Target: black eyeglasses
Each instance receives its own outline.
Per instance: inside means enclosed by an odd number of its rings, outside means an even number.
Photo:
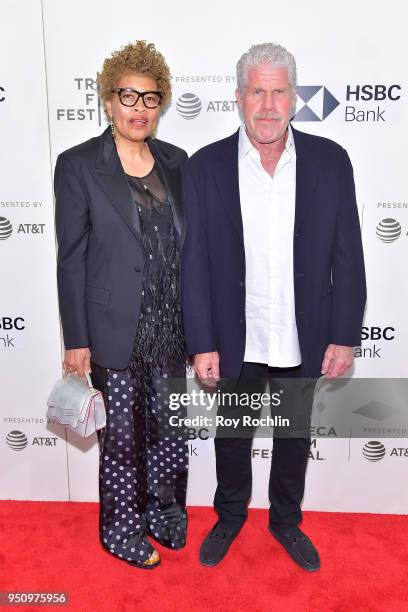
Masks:
[[[121,104],[128,107],[132,107],[136,105],[139,99],[142,98],[142,101],[145,107],[151,109],[156,108],[161,103],[162,93],[157,91],[150,91],[140,92],[131,88],[115,88],[110,91],[118,94]]]

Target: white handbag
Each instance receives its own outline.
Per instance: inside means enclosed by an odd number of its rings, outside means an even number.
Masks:
[[[85,379],[81,378],[74,374],[68,374],[56,383],[53,388],[47,401],[48,408],[47,413],[48,418],[61,424],[68,428],[85,439],[106,425],[106,412],[102,393],[93,387],[90,376],[86,372]]]

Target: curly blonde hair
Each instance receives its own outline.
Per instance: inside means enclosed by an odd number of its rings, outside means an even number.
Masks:
[[[142,40],[139,40],[134,43],[130,43],[113,52],[111,57],[105,59],[103,65],[102,70],[97,77],[101,97],[105,100],[112,98],[112,90],[116,85],[121,76],[128,73],[140,73],[147,74],[156,80],[159,90],[162,94],[161,107],[164,108],[170,103],[171,97],[171,78],[168,66],[162,54],[156,50],[155,45]]]

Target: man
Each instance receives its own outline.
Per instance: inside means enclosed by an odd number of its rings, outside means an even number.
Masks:
[[[184,191],[188,229],[183,253],[182,274],[184,325],[188,353],[194,356],[194,368],[200,379],[213,386],[220,377],[251,381],[271,376],[286,378],[317,378],[323,374],[330,378],[341,376],[352,363],[352,346],[359,345],[366,294],[363,255],[352,168],[346,152],[333,141],[299,132],[289,125],[296,103],[296,65],[293,56],[280,45],[268,43],[254,46],[238,61],[236,98],[243,122],[236,134],[201,149],[186,163]],[[299,528],[310,439],[303,437],[274,438],[269,489],[270,502],[269,529],[300,567],[313,572],[321,566],[319,556],[311,541]],[[199,557],[202,564],[212,566],[221,561],[244,523],[251,491],[251,439],[217,438],[215,443],[218,484],[214,502],[219,519],[202,544]]]

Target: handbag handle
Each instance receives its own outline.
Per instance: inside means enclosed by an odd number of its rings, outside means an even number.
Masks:
[[[91,378],[88,372],[85,372],[85,376],[88,386],[90,390],[95,390],[93,386]],[[69,373],[64,373],[63,378],[66,378]]]
[[[90,374],[87,372],[85,372],[85,377],[87,381],[89,387],[92,391],[94,388],[91,379]]]

